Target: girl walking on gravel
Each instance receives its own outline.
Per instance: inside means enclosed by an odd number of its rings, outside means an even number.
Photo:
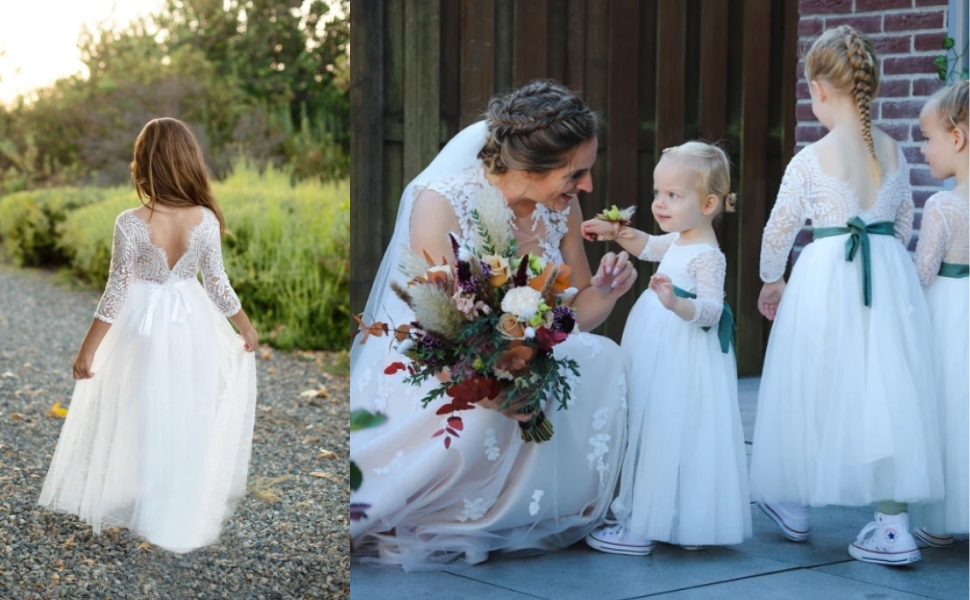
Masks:
[[[165,117],[148,122],[135,142],[132,178],[142,206],[122,213],[116,220],[107,287],[72,367],[77,386],[38,503],[48,509],[77,515],[99,534],[102,526],[123,527],[172,552],[185,552],[216,542],[232,501],[245,493],[252,438],[256,393],[254,350],[259,340],[226,276],[221,255],[221,234],[226,231],[223,215],[211,191],[201,150],[186,123]],[[226,317],[239,329],[235,334]]]

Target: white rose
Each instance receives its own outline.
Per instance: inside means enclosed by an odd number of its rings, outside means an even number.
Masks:
[[[543,299],[540,292],[528,286],[512,288],[505,296],[502,301],[501,307],[504,312],[511,313],[522,319],[527,320],[531,319],[536,314]]]

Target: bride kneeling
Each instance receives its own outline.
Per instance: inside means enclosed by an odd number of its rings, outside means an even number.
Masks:
[[[571,376],[572,399],[565,411],[546,405],[545,412],[556,433],[544,443],[524,442],[518,428],[523,416],[511,410],[474,410],[463,414],[463,429],[446,450],[435,434],[444,418],[434,412],[442,399],[422,409],[421,400],[438,382],[413,387],[404,381],[406,373],[384,374],[387,366],[406,359],[380,340],[354,346],[351,356],[351,408],[383,413],[389,417],[384,426],[351,433],[351,458],[363,471],[363,482],[351,501],[369,504],[365,516],[350,523],[355,557],[364,562],[398,564],[407,569],[441,567],[459,557],[472,564],[484,561],[492,551],[534,553],[562,548],[579,541],[602,521],[612,497],[626,441],[627,358],[612,340],[587,333],[574,333],[554,348],[556,356],[577,361],[580,377]],[[624,253],[605,255],[593,277],[583,247],[578,191],[592,191],[591,169],[597,156],[597,117],[582,100],[557,83],[536,81],[490,102],[485,119],[460,132],[404,191],[392,242],[384,257],[366,308],[367,315],[401,325],[414,319],[411,310],[389,290],[390,282],[404,279],[397,273],[404,243],[419,256],[454,257],[448,233],[462,240],[473,239],[472,211],[481,192],[497,190],[507,201],[513,215],[510,221],[520,257],[528,253],[572,268],[571,285],[579,290],[573,299],[578,331],[589,331],[604,321],[618,298],[632,287],[637,275]]]

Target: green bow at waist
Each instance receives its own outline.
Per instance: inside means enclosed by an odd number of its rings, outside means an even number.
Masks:
[[[939,276],[953,278],[965,278],[970,276],[970,264],[950,263],[942,262],[938,274]]]
[[[723,310],[718,325],[718,336],[723,354],[728,352],[733,339],[733,332],[735,328],[734,316],[729,304],[725,301],[723,305]],[[695,299],[697,298],[696,294],[687,291],[674,285],[673,287],[675,295],[682,298]],[[701,327],[705,332],[711,329],[711,326]]]
[[[865,306],[871,306],[872,285],[871,278],[871,257],[869,235],[895,235],[894,223],[886,221],[873,223],[867,225],[860,217],[856,216],[849,220],[846,227],[834,227],[814,228],[813,233],[813,239],[817,239],[845,234],[850,234],[845,246],[845,261],[853,261],[857,252],[861,247],[862,257],[863,281],[863,293]]]

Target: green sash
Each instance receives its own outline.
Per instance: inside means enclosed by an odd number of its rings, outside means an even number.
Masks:
[[[867,224],[857,216],[849,220],[846,227],[834,227],[814,228],[813,233],[813,239],[817,239],[845,234],[849,234],[845,247],[845,261],[853,261],[857,251],[861,248],[863,276],[863,293],[865,306],[871,306],[872,285],[871,280],[871,260],[869,234],[886,235],[895,235],[894,223],[886,221]]]
[[[718,325],[718,336],[723,354],[728,352],[733,339],[733,332],[735,327],[734,320],[734,315],[729,305],[725,300],[722,312]],[[675,295],[682,298],[694,299],[698,298],[695,294],[673,285]],[[705,332],[711,329],[711,326],[701,327]]]
[[[967,264],[951,263],[942,262],[938,274],[939,276],[953,278],[965,278],[970,276],[970,265]]]

